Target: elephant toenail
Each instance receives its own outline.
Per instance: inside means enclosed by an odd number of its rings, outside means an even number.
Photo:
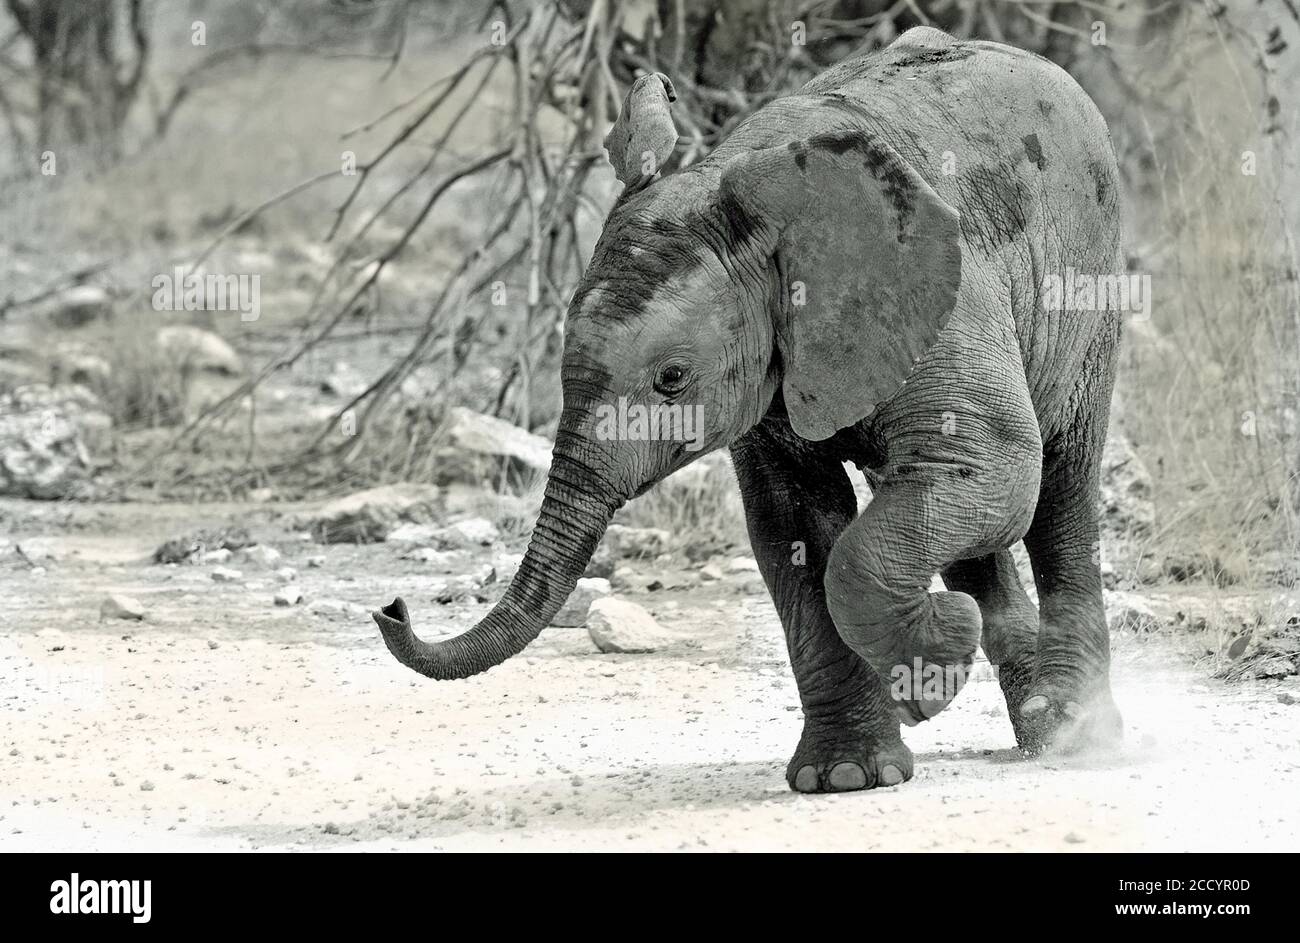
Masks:
[[[1020,708],[1020,714],[1028,716],[1041,713],[1047,709],[1049,705],[1048,697],[1041,695],[1037,695],[1027,699]]]
[[[902,782],[904,777],[901,771],[893,764],[884,766],[880,773],[879,779],[880,785],[889,786],[893,786]]]
[[[1083,715],[1083,709],[1078,703],[1072,702],[1066,702],[1062,707],[1062,713],[1068,718],[1073,720]]]
[[[794,785],[796,790],[800,792],[809,793],[818,791],[818,777],[816,769],[812,766],[803,766],[798,772],[796,776]]]
[[[865,773],[861,767],[855,763],[843,762],[836,765],[831,771],[829,781],[832,788],[838,790],[855,790],[864,788],[867,782]]]

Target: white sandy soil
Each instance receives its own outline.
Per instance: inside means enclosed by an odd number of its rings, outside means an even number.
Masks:
[[[146,566],[156,536],[135,528],[123,536],[50,538],[47,573],[0,570],[0,850],[675,850],[1294,850],[1300,846],[1300,705],[1284,703],[1297,685],[1230,686],[1211,680],[1165,637],[1116,639],[1115,692],[1126,722],[1126,746],[1118,757],[1027,761],[1018,756],[997,684],[983,672],[937,720],[904,733],[917,758],[915,780],[898,787],[831,797],[789,793],[783,774],[802,722],[775,612],[751,580],[668,587],[656,593],[629,593],[686,638],[675,650],[649,655],[599,655],[582,629],[549,629],[522,656],[478,679],[446,685],[424,680],[393,662],[368,618],[271,606],[275,583],[216,584],[205,566]],[[439,607],[428,595],[429,576],[384,545],[364,548],[282,544],[310,599],[329,596],[373,607],[400,591],[411,605],[418,632],[459,631],[487,606]],[[98,621],[98,601],[107,591],[128,592],[147,606],[144,622]],[[307,570],[299,557],[327,552],[326,567]]]

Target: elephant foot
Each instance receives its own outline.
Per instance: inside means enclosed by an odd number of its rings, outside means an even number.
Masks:
[[[878,734],[854,725],[836,725],[807,720],[796,752],[787,767],[787,782],[793,790],[803,793],[844,792],[897,785],[913,777],[913,754],[895,734],[892,740],[881,740]]]
[[[932,718],[945,709],[958,694],[969,678],[982,628],[981,616],[975,600],[963,592],[928,593],[919,620],[906,634],[926,640],[926,645],[915,647],[900,656],[895,649],[882,657],[871,651],[864,656],[886,682],[897,719],[906,726],[914,726]]]
[[[913,726],[931,719],[947,707],[960,691],[968,679],[973,662],[970,658],[956,664],[927,663],[918,658],[912,671],[896,673],[891,685],[895,716],[905,726]]]
[[[997,677],[1006,703],[1008,714],[1018,744],[1022,751],[1028,752],[1028,745],[1032,742],[1033,733],[1029,719],[1022,714],[1021,708],[1029,696],[1033,678],[1035,658],[1033,651],[1025,653],[1011,658],[999,665]]]
[[[1106,681],[1087,687],[1057,684],[1038,680],[1030,684],[1018,709],[1017,737],[1022,750],[1028,755],[1039,755],[1046,752],[1071,753],[1113,749],[1123,740],[1122,718],[1114,702]]]

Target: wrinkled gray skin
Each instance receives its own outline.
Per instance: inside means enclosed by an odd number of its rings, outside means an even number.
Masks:
[[[783,624],[804,711],[804,732],[786,773],[791,787],[805,792],[865,789],[910,779],[914,765],[899,728],[934,715],[956,691],[891,690],[900,670],[961,668],[981,644],[999,672],[1017,738],[1025,751],[1117,739],[1121,725],[1108,688],[1109,654],[1098,561],[1097,494],[1119,329],[1118,314],[1046,311],[1039,294],[1045,272],[1122,273],[1115,160],[1105,124],[1086,94],[1059,68],[1025,51],[987,42],[963,42],[926,28],[910,30],[884,51],[845,62],[746,120],[709,158],[677,174],[633,181],[610,215],[569,313],[563,367],[564,405],[544,504],[520,571],[496,607],[472,631],[431,645],[415,637],[400,599],[375,615],[390,649],[401,662],[434,679],[462,678],[484,671],[523,649],[566,601],[618,506],[711,449],[731,447],[753,548]],[[600,441],[594,409],[619,400],[703,405],[708,438],[699,452],[673,441]],[[1024,538],[1041,601],[1037,613],[1019,583],[1008,547]],[[863,468],[875,497],[860,516],[842,462]],[[949,591],[926,592],[937,571]]]

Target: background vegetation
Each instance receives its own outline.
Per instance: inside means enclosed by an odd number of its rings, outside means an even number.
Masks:
[[[1115,419],[1148,472],[1156,523],[1140,533],[1161,576],[1231,582],[1295,580],[1299,466],[1300,296],[1294,223],[1300,218],[1293,91],[1300,76],[1291,36],[1300,20],[1292,0],[1175,3],[1164,0],[658,0],[552,0],[484,5],[440,0],[203,0],[161,5],[142,0],[4,0],[0,18],[0,390],[69,374],[90,355],[104,362],[80,376],[113,421],[96,454],[98,494],[194,499],[270,488],[285,496],[391,480],[442,481],[448,407],[463,405],[545,435],[556,417],[564,309],[617,187],[599,145],[633,77],[645,68],[666,71],[676,83],[679,145],[667,170],[699,160],[746,115],[857,48],[881,46],[918,23],[1031,48],[1063,65],[1089,90],[1110,122],[1126,178],[1130,268],[1153,275],[1153,320],[1129,325]],[[225,312],[161,314],[150,307],[150,278],[175,268],[262,275],[262,315],[252,323]],[[730,478],[723,468],[631,508],[631,519],[738,536],[739,519]],[[220,334],[239,354],[239,368],[219,373],[156,342],[161,323],[194,325]],[[39,316],[47,300],[78,284],[104,290],[108,311],[73,329]],[[41,173],[43,153],[56,154],[58,174]],[[527,489],[528,481],[502,473],[502,488]],[[354,154],[356,175],[340,172]]]

